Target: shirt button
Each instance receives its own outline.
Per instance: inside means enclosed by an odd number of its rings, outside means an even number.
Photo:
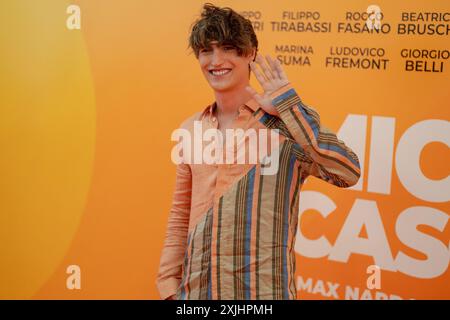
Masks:
[[[214,117],[212,117],[212,121],[215,122],[216,120],[216,118]]]

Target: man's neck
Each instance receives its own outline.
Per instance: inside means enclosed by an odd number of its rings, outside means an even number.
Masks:
[[[251,94],[245,89],[245,85],[244,87],[237,88],[231,91],[221,92],[215,91],[215,97],[217,108],[218,115],[225,116],[232,116],[237,113],[239,108],[252,98]]]

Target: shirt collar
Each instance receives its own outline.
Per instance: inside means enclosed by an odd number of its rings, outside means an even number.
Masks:
[[[203,110],[202,115],[202,119],[206,117],[210,117],[213,115],[214,111],[217,106],[215,101],[209,105]],[[249,100],[244,104],[244,105],[250,108],[253,112],[259,109],[260,106],[258,102],[253,98]]]

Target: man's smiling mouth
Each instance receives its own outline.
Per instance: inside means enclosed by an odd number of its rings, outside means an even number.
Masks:
[[[231,69],[217,69],[213,70],[209,70],[209,73],[215,76],[220,76],[225,75],[231,72]]]

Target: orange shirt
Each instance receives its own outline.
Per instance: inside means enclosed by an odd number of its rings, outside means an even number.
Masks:
[[[165,242],[161,257],[157,286],[162,300],[174,294],[180,299],[296,299],[295,270],[295,253],[294,248],[297,226],[299,191],[305,179],[312,175],[340,187],[346,187],[356,184],[360,175],[359,158],[332,132],[321,125],[318,113],[313,109],[303,104],[290,83],[270,94],[273,103],[281,117],[273,116],[263,111],[253,98],[239,109],[239,114],[232,125],[236,129],[253,130],[257,132],[278,130],[277,169],[274,174],[265,174],[262,162],[252,163],[182,163],[177,165],[175,190],[169,218]],[[217,128],[217,121],[213,114],[215,104],[211,104],[202,112],[196,114],[185,121],[181,127],[194,135],[196,123],[201,125],[204,130]]]

